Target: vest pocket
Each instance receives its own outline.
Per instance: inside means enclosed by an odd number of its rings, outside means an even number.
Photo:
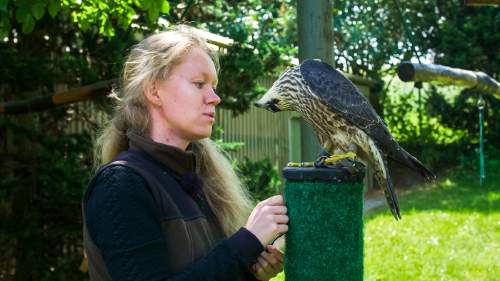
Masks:
[[[192,263],[194,259],[194,252],[191,234],[186,223],[183,219],[173,219],[175,220],[162,221],[161,224],[167,247],[167,267],[169,272],[176,273],[182,271],[184,268]]]
[[[182,271],[186,267],[198,259],[206,255],[217,243],[222,237],[218,237],[213,233],[209,223],[203,216],[195,219],[187,221],[180,219],[162,221],[162,229],[167,244],[168,270],[174,273]]]

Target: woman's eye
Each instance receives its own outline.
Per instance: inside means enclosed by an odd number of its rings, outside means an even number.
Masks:
[[[204,82],[194,82],[195,86],[199,89],[202,89],[204,85]]]

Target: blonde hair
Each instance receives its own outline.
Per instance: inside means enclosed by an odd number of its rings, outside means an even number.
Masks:
[[[199,48],[205,51],[212,59],[218,71],[218,59],[216,53],[210,50],[205,40],[196,29],[184,25],[180,25],[170,30],[155,34],[148,37],[133,47],[124,65],[122,79],[122,83],[117,106],[113,117],[105,127],[97,140],[95,150],[95,161],[96,165],[106,164],[116,157],[120,152],[128,149],[128,139],[125,133],[129,130],[144,136],[148,136],[149,116],[143,91],[143,86],[158,79],[165,79],[173,67],[181,63],[187,53],[194,48]],[[192,150],[196,154],[200,168],[200,174],[204,182],[204,191],[210,206],[217,218],[225,234],[229,236],[244,225],[251,209],[251,202],[247,193],[228,160],[211,139],[203,139],[192,142]]]

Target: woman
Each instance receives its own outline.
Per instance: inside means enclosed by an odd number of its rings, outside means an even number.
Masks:
[[[84,244],[89,263],[90,280],[267,280],[282,270],[283,254],[270,244],[279,235],[286,232],[288,219],[282,197],[278,195],[258,203],[248,218],[251,208],[249,199],[228,161],[209,138],[215,118],[215,106],[221,102],[215,91],[217,80],[217,58],[194,28],[180,26],[174,29],[150,36],[132,49],[123,69],[121,96],[115,115],[98,140],[96,153],[102,166],[92,180],[83,200],[84,228]]]

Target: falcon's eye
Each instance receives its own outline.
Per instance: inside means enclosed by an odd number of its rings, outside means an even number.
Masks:
[[[273,112],[275,112],[280,111],[280,110],[277,105],[279,101],[278,99],[272,99],[272,100],[268,102],[268,108]]]

